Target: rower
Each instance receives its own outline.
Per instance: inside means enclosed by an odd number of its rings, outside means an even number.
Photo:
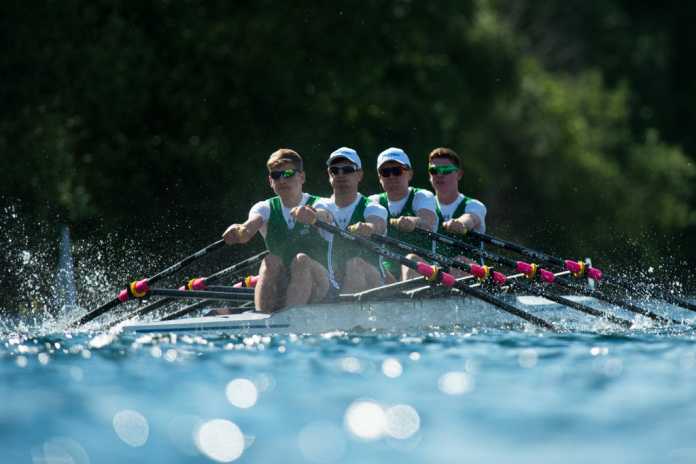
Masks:
[[[390,219],[388,229],[388,236],[424,248],[433,249],[433,243],[414,231],[416,227],[431,230],[435,230],[437,220],[434,195],[429,191],[409,186],[413,176],[410,160],[407,154],[401,149],[392,147],[380,153],[377,159],[377,166],[380,183],[385,192],[370,196],[371,200],[377,202],[387,209]],[[384,264],[387,271],[395,278],[406,280],[419,276],[415,271],[395,262],[385,260]],[[414,260],[422,260],[422,258],[410,253],[407,258]]]
[[[464,175],[459,156],[455,151],[449,148],[440,147],[432,150],[428,157],[428,170],[431,184],[436,194],[436,212],[438,216],[439,232],[445,231],[454,234],[466,234],[470,229],[484,234],[486,227],[485,220],[487,209],[481,201],[468,197],[459,192],[459,182]],[[455,251],[438,245],[438,252],[446,255],[450,255]]]
[[[302,157],[295,151],[282,148],[271,154],[266,164],[269,184],[277,196],[257,203],[251,208],[247,221],[242,224],[231,224],[222,235],[227,244],[245,244],[258,232],[263,236],[269,253],[261,264],[254,297],[257,310],[263,312],[272,312],[283,307],[319,302],[325,298],[330,287],[329,274],[326,266],[328,243],[316,230],[305,224],[296,224],[296,217],[304,207],[313,205],[319,197],[302,192],[305,176]]]
[[[363,177],[361,160],[355,150],[347,147],[342,147],[331,153],[327,162],[327,170],[333,191],[331,198],[321,199],[314,204],[316,211],[302,207],[302,214],[298,216],[298,221],[312,224],[316,218],[331,223],[341,228],[360,235],[383,234],[386,230],[387,210],[380,205],[372,202],[358,191],[358,186]],[[354,293],[366,290],[383,284],[384,275],[379,256],[353,243],[338,238],[332,240],[328,259],[330,263],[329,267],[334,285],[344,293]]]

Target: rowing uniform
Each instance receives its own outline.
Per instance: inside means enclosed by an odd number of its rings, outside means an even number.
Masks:
[[[342,230],[346,230],[348,226],[360,222],[367,222],[367,217],[375,216],[387,221],[387,210],[376,203],[372,202],[366,197],[358,193],[355,200],[349,205],[345,207],[338,207],[333,198],[321,198],[313,205],[317,209],[324,209],[333,215],[334,224]],[[346,263],[352,258],[357,257],[361,258],[378,269],[382,275],[383,273],[380,256],[358,245],[339,238],[330,240],[329,249],[327,255],[328,267],[332,284],[339,288],[339,278],[345,270]],[[326,238],[333,235],[321,233]]]
[[[471,198],[459,193],[457,198],[451,204],[443,204],[436,198],[436,213],[438,217],[438,233],[448,233],[442,228],[442,224],[447,221],[458,218],[465,214],[471,214],[476,216],[480,220],[480,225],[473,230],[480,233],[485,233],[486,228],[485,219],[487,211],[486,207],[481,201]],[[459,251],[441,243],[437,244],[437,251],[446,256],[460,255]]]
[[[327,268],[327,251],[329,247],[327,241],[312,227],[305,224],[297,223],[290,213],[291,209],[283,205],[279,196],[256,203],[249,212],[250,219],[254,216],[262,216],[264,223],[260,230],[269,252],[280,257],[285,266],[289,267],[292,260],[298,253],[304,253]],[[303,192],[299,206],[312,206],[317,202],[318,197]]]
[[[386,192],[370,196],[371,200],[378,203],[387,209],[390,219],[402,216],[417,216],[416,212],[422,209],[425,209],[436,213],[436,199],[434,194],[427,190],[411,187],[409,187],[409,193],[403,199],[396,201],[389,200]],[[403,232],[388,224],[387,235],[392,238],[423,248],[434,251],[434,243],[422,235],[415,231],[411,232]],[[399,269],[400,264],[396,262],[388,260],[384,260],[384,267],[394,274]]]

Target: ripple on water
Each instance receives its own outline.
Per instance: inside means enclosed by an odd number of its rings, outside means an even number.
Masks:
[[[613,457],[634,462],[654,462],[667,455],[683,460],[696,457],[687,444],[696,425],[696,350],[691,332],[676,336],[659,332],[542,334],[501,331],[433,332],[406,335],[334,333],[327,336],[293,335],[235,337],[218,335],[140,336],[102,332],[82,332],[36,337],[27,332],[6,334],[0,346],[0,392],[5,404],[0,410],[0,432],[7,456],[29,456],[35,462],[124,462],[128,460],[187,462],[277,461],[280,456],[286,462],[383,462],[392,458],[405,462],[444,461],[464,453],[472,459],[503,460],[515,455],[516,462],[558,461],[575,462]],[[582,437],[583,453],[567,457]]]

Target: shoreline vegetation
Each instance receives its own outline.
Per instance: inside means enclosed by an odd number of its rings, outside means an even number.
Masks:
[[[374,159],[385,146],[404,146],[415,164],[414,185],[427,187],[426,155],[434,146],[452,146],[463,156],[466,175],[461,190],[486,202],[490,229],[502,237],[565,254],[583,252],[609,269],[632,271],[652,266],[693,282],[688,273],[696,263],[696,116],[690,103],[696,95],[689,68],[690,24],[696,5],[637,6],[616,0],[598,4],[552,1],[541,8],[532,1],[421,2],[389,1],[335,2],[308,6],[262,2],[85,2],[69,1],[6,5],[0,29],[8,47],[0,62],[3,78],[0,147],[4,162],[0,175],[0,203],[4,233],[20,220],[29,243],[43,248],[44,263],[53,263],[59,224],[68,224],[76,241],[97,243],[109,236],[147,248],[147,255],[168,254],[163,260],[182,255],[217,237],[228,223],[244,217],[252,203],[269,196],[263,160],[281,145],[294,148],[305,157],[309,192],[325,196],[329,191],[323,160],[336,147],[347,144],[356,148],[366,162],[364,194],[379,192]],[[17,236],[3,256],[4,303],[17,296],[15,267],[22,237]]]

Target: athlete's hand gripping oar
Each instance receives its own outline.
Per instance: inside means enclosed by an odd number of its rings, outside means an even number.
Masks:
[[[558,331],[552,324],[538,317],[517,308],[484,291],[475,288],[471,288],[465,283],[459,282],[451,275],[435,267],[423,262],[414,261],[403,256],[385,249],[381,246],[367,238],[343,230],[333,225],[317,220],[314,226],[352,242],[357,243],[371,251],[414,270],[432,282],[438,282],[447,287],[454,287],[465,293],[487,302],[504,311],[521,318],[533,324],[551,331]]]
[[[490,270],[489,266],[482,266],[474,263],[470,264],[454,259],[446,257],[426,249],[418,247],[390,237],[380,236],[374,234],[370,237],[376,241],[399,248],[404,251],[425,257],[443,266],[454,267],[465,270],[477,277],[481,282],[491,280],[500,287],[508,283],[520,287],[538,296],[542,296],[548,299],[593,316],[600,317],[627,328],[631,328],[632,322],[613,315],[573,301],[540,288],[530,286],[522,286],[500,272]],[[534,278],[537,270],[536,266],[521,262],[515,262],[511,260],[505,260],[502,264],[513,267],[529,278]],[[541,268],[541,272],[549,272],[550,276],[545,276],[545,280],[557,278],[554,274]],[[530,273],[533,269],[534,274]]]
[[[149,285],[169,276],[196,260],[224,246],[224,240],[219,240],[209,245],[149,278],[144,279],[132,282],[113,299],[98,308],[94,309],[77,320],[71,323],[70,326],[80,325],[90,321],[122,303],[123,303],[134,297],[144,294],[148,290]]]
[[[230,274],[241,271],[247,268],[255,265],[259,262],[269,253],[266,249],[264,251],[208,276],[189,280],[184,288],[191,290],[206,290],[208,285],[219,281]],[[160,308],[165,305],[174,301],[174,298],[164,298],[136,310],[117,320],[114,324],[117,324],[134,317],[140,317]]]
[[[557,277],[550,271],[538,268],[536,264],[513,260],[509,258],[484,250],[482,250],[462,241],[449,236],[421,229],[417,229],[419,233],[445,244],[461,249],[480,257],[503,265],[515,268],[526,274],[531,278],[537,276],[543,281],[550,284],[555,283],[579,292],[616,305],[635,313],[640,314],[660,323],[670,323],[680,324],[683,322],[673,319],[669,319],[659,315],[621,299],[609,296],[600,291],[578,286],[566,279]]]

